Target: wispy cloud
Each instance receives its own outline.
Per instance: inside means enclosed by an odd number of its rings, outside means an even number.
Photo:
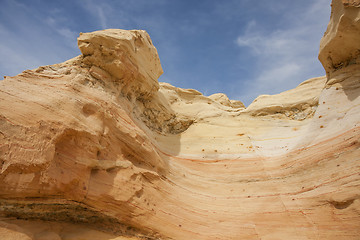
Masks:
[[[0,60],[0,75],[15,75],[26,69],[31,69],[42,65],[46,65],[61,62],[73,57],[77,54],[76,41],[77,34],[70,28],[71,24],[62,16],[62,12],[57,9],[52,9],[52,11],[44,11],[44,9],[40,9],[34,4],[20,3],[15,0],[5,0],[2,4],[2,9],[0,9],[0,56],[3,56]]]
[[[16,49],[10,48],[5,44],[0,44],[0,56],[4,56],[0,58],[0,64],[1,68],[0,75],[1,73],[0,79],[1,79],[5,76],[14,75],[18,73],[19,73],[27,68],[28,69],[34,68],[41,65],[41,61],[34,56],[26,55],[19,52]]]
[[[52,17],[47,17],[44,22],[45,24],[59,35],[62,41],[62,44],[66,44],[67,46],[71,48],[75,51],[77,50],[76,40],[78,36],[79,33],[77,31],[73,30],[65,25],[63,19],[59,19]]]
[[[107,20],[105,16],[103,8],[99,6],[96,10],[97,10],[97,14],[99,18],[101,25],[102,28],[105,29],[107,28]]]
[[[238,98],[249,104],[254,98],[260,94],[274,94],[294,87],[314,73],[318,73],[321,66],[317,59],[318,48],[320,39],[326,28],[328,17],[323,17],[330,13],[328,0],[316,0],[295,19],[288,15],[283,17],[285,22],[283,27],[272,31],[266,31],[254,20],[249,22],[243,34],[236,39],[237,46],[250,51],[252,61],[254,62],[254,79],[247,79],[242,93]],[[310,77],[317,77],[315,75]]]
[[[88,12],[96,18],[100,24],[100,28],[103,29],[107,29],[108,27],[108,21],[107,16],[111,15],[112,9],[106,2],[108,1],[99,1],[89,0],[85,0],[83,4],[82,5]]]
[[[69,29],[69,28],[62,27],[62,28],[57,29],[57,32],[62,36],[70,41],[72,41],[72,46],[75,41],[78,35],[78,33]]]

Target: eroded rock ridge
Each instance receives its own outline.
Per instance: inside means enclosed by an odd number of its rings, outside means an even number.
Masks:
[[[328,75],[307,80],[294,89],[273,96],[261,95],[247,108],[239,101],[229,100],[225,94],[215,94],[208,97],[193,89],[183,89],[157,81],[163,70],[156,50],[146,32],[139,30],[126,31],[113,29],[81,34],[77,41],[82,55],[62,63],[26,71],[14,77],[6,77],[0,84],[0,239],[53,240],[95,239],[99,240],[122,239],[349,239],[358,240],[360,235],[360,110],[359,13],[359,0],[333,0],[331,19],[320,46],[319,58]]]

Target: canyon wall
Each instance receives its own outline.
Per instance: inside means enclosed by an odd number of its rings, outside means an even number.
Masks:
[[[127,31],[113,29],[81,34],[77,41],[82,55],[62,63],[26,71],[14,77],[6,77],[0,84],[0,235],[2,239],[53,240],[98,239],[280,239],[360,239],[360,66],[358,58],[360,5],[358,1],[333,0],[331,20],[321,43],[319,57],[328,75],[307,80],[294,89],[275,95],[261,95],[247,108],[239,101],[230,100],[223,94],[215,94],[208,97],[193,89],[183,89],[156,81],[163,71],[156,50],[146,32],[138,30]]]

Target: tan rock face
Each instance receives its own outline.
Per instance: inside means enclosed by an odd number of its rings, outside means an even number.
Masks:
[[[360,63],[360,10],[359,12],[360,4],[360,0],[332,0],[332,9],[330,21],[327,29],[321,41],[320,46],[319,59],[326,71],[327,75],[328,75],[337,70],[347,66]]]
[[[145,31],[106,30],[81,35],[78,42],[83,55],[63,63],[26,71],[14,77],[6,77],[0,84],[0,236],[4,239],[54,240],[87,239],[107,240],[114,239],[342,239],[359,239],[360,233],[360,64],[346,64],[341,68],[329,68],[328,77],[310,78],[296,88],[274,96],[260,96],[246,109],[240,101],[231,101],[223,93],[207,97],[192,89],[180,89],[166,83],[158,83],[157,78],[162,72],[156,51]],[[345,13],[348,6],[354,14],[358,14],[354,1],[345,6],[341,1],[334,1],[332,23],[347,28],[334,21],[339,6]],[[329,30],[323,41],[319,57],[325,56],[336,40],[328,37],[333,33]],[[345,53],[338,60],[346,59]],[[353,36],[360,34],[350,31]],[[343,43],[349,46],[356,43]]]
[[[79,47],[84,57],[82,62],[91,66],[90,70],[90,74],[98,80],[111,80],[116,83],[124,94],[130,95],[134,94],[139,98],[147,98],[156,92],[159,87],[157,79],[163,72],[156,49],[152,44],[150,37],[145,31],[136,31],[114,30],[110,29],[106,31],[99,31],[91,33],[81,33],[78,42]]]
[[[358,0],[342,0],[342,4],[343,3],[345,7],[351,6],[355,7],[360,6],[360,1]]]

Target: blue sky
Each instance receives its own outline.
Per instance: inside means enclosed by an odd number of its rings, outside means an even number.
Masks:
[[[317,58],[320,40],[325,30],[330,17],[330,0],[176,0],[65,0],[61,1],[49,0],[0,0],[0,76],[13,76],[24,70],[62,62],[80,54],[76,40],[79,33],[109,28],[132,29],[144,29],[149,33],[158,51],[164,72],[159,81],[168,82],[178,87],[197,89],[205,95],[222,92],[228,95],[230,99],[242,100],[248,106],[259,94],[275,94],[295,87],[304,80],[326,74]]]

